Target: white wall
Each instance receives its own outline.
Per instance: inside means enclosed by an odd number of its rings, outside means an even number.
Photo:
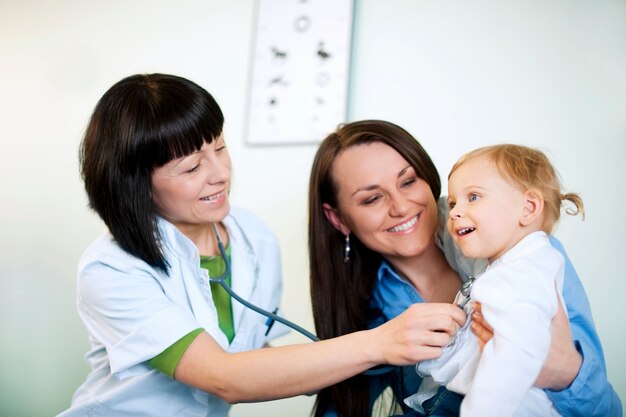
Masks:
[[[74,309],[75,265],[84,247],[102,231],[104,225],[87,209],[77,164],[77,147],[89,115],[102,92],[122,77],[136,72],[167,72],[186,76],[207,88],[217,99],[227,116],[225,131],[236,171],[232,199],[257,211],[277,231],[284,251],[285,309],[290,317],[312,328],[309,310],[306,251],[306,197],[309,168],[316,146],[248,147],[243,142],[247,86],[254,6],[253,0],[122,1],[36,0],[16,1],[0,0],[0,188],[1,210],[0,231],[0,416],[52,415],[66,407],[72,393],[88,371],[81,358],[87,348],[86,335]],[[357,0],[351,90],[350,119],[381,118],[396,122],[415,134],[430,152],[444,177],[457,157],[468,149],[495,142],[510,141],[541,146],[551,155],[567,188],[582,193],[587,209],[587,220],[564,219],[556,235],[564,242],[585,284],[605,349],[610,378],[622,398],[626,398],[626,366],[621,356],[626,348],[626,328],[621,317],[626,281],[618,262],[626,251],[626,232],[623,159],[626,155],[626,3],[622,0],[486,1],[457,2],[414,0]],[[259,405],[237,405],[232,415],[306,416],[313,398],[302,397]],[[281,342],[305,341],[291,335]]]

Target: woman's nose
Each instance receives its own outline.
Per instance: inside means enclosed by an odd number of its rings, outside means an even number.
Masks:
[[[397,195],[392,197],[392,198],[389,210],[390,215],[399,217],[407,215],[410,205],[410,201],[401,195]]]

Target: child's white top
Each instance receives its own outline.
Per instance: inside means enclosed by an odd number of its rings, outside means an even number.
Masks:
[[[476,280],[471,292],[472,299],[481,303],[484,319],[494,328],[494,336],[485,346],[482,353],[478,350],[476,337],[466,325],[449,348],[451,355],[446,353],[438,360],[418,365],[418,372],[430,374],[437,384],[446,384],[448,389],[465,395],[461,408],[461,417],[560,416],[544,391],[532,387],[547,357],[551,339],[550,326],[558,308],[557,293],[564,305],[561,294],[563,285],[564,263],[562,255],[551,246],[547,235],[543,232],[534,232],[527,236],[501,257],[488,266],[487,270]],[[413,405],[410,396],[406,402]],[[420,398],[419,391],[414,398]]]

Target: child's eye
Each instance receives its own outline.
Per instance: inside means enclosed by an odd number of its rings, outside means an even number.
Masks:
[[[451,210],[455,207],[456,203],[454,201],[450,201],[449,200],[448,205],[449,210]]]
[[[469,202],[473,202],[477,200],[479,199],[477,198],[479,198],[477,194],[473,193],[471,193],[470,195],[469,193],[468,200]]]

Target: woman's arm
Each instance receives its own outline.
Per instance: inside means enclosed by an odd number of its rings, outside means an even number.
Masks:
[[[569,322],[561,307],[552,323],[552,342],[547,360],[535,384],[537,387],[546,388],[546,392],[561,414],[569,416],[622,417],[622,406],[620,400],[607,379],[603,351],[594,325],[588,300],[579,278],[561,243],[551,236],[551,244],[562,253],[565,259],[565,275],[563,295],[568,310]],[[481,347],[493,336],[492,331],[482,318],[478,304],[474,317],[472,327],[480,341]]]
[[[438,357],[441,351],[465,319],[464,314],[460,309],[448,304],[425,303],[412,305],[405,313],[377,328],[314,343],[255,350],[238,353],[227,353],[206,333],[200,334],[183,355],[174,373],[177,380],[218,396],[231,403],[268,400],[310,393],[348,378],[379,364],[407,365],[423,360]]]
[[[585,417],[594,416],[622,416],[622,406],[620,400],[607,379],[605,362],[602,347],[594,325],[588,300],[580,279],[560,242],[555,238],[551,237],[551,244],[562,253],[565,259],[565,277],[563,294],[569,317],[569,322],[574,343],[582,358],[582,363],[576,377],[567,388],[560,390],[558,386],[546,391],[558,410],[564,415]]]
[[[574,345],[568,318],[559,298],[558,300],[558,307],[557,312],[552,321],[551,330],[552,341],[550,350],[540,374],[535,382],[535,386],[539,388],[558,390],[562,390],[569,387],[576,377],[582,364],[582,357]]]

